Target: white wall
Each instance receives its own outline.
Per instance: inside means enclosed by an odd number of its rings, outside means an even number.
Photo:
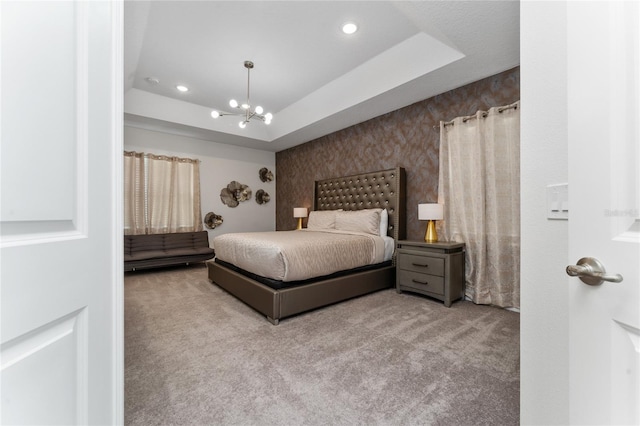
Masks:
[[[168,154],[183,157],[200,159],[201,200],[203,220],[207,213],[212,211],[222,216],[224,220],[222,225],[209,231],[210,244],[214,236],[225,233],[255,231],[275,231],[275,210],[276,188],[275,153],[228,145],[151,130],[124,126],[124,150],[160,154]],[[233,180],[248,185],[252,192],[251,200],[242,202],[234,209],[223,204],[220,198],[220,191]],[[275,179],[270,182],[261,182],[258,172],[262,167],[266,167],[274,173]],[[255,196],[258,189],[264,189],[271,197],[270,202],[260,205],[256,203]]]
[[[567,128],[566,3],[523,1],[521,5],[521,86],[522,111],[521,122],[521,235],[522,239],[521,264],[521,424],[569,424],[569,347],[568,284],[564,274],[557,274],[568,264],[568,222],[546,219],[545,208],[546,200],[545,191],[546,185],[568,182]]]

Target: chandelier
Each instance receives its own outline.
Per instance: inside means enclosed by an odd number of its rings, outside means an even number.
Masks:
[[[256,106],[253,110],[250,103],[250,71],[254,66],[253,62],[246,60],[243,67],[247,68],[247,98],[246,103],[240,104],[234,99],[230,100],[229,105],[233,108],[241,111],[237,113],[222,113],[215,110],[211,112],[211,115],[214,119],[222,116],[229,115],[240,116],[244,119],[239,122],[239,127],[244,129],[249,121],[254,118],[263,121],[266,125],[270,124],[273,117],[274,116],[270,113],[263,114],[264,110],[261,106]]]

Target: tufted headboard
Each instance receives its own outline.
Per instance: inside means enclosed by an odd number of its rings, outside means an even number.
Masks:
[[[315,181],[314,196],[314,210],[358,210],[372,208],[386,208],[389,215],[389,224],[388,235],[398,241],[406,238],[406,178],[404,169],[400,167],[392,169],[349,176]]]

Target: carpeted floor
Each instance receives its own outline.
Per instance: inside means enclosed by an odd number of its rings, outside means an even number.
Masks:
[[[201,264],[188,267],[125,274],[125,423],[131,425],[513,425],[519,423],[519,314],[505,310],[458,301],[448,308],[438,301],[393,290],[386,290],[284,320],[276,327],[256,312],[208,281],[206,268]]]

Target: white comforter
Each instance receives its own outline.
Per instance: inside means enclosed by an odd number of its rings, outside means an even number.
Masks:
[[[325,275],[340,271],[383,262],[385,258],[385,240],[381,237],[363,233],[358,233],[335,230],[314,231],[304,230],[223,234],[214,238],[213,244],[217,258],[258,275],[282,281],[296,281]]]

